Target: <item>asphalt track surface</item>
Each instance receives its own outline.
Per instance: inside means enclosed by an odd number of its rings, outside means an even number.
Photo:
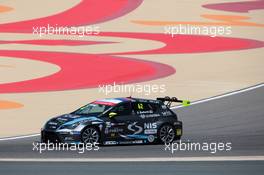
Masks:
[[[263,167],[264,163],[259,161],[252,161],[248,162],[245,161],[243,162],[180,162],[174,163],[176,162],[135,162],[133,163],[129,162],[111,163],[107,162],[95,163],[66,163],[62,162],[56,163],[36,163],[32,162],[28,163],[12,163],[0,162],[0,173],[4,175],[6,174],[15,175],[19,174],[32,175],[38,174],[39,175],[53,174],[60,175],[70,174],[73,175],[77,174],[84,175],[91,174],[96,175],[133,175],[138,174],[151,175],[155,174],[170,175],[180,174],[189,175],[195,174],[196,175],[211,175],[220,174],[218,175],[227,174],[239,174],[262,175],[264,169]]]
[[[63,158],[102,158],[100,159],[109,158],[154,158],[158,160],[159,158],[186,157],[202,157],[257,156],[264,156],[264,86],[248,91],[217,99],[196,104],[191,106],[174,109],[177,113],[184,124],[184,136],[181,141],[184,143],[196,142],[201,143],[205,142],[209,143],[232,142],[232,149],[229,151],[218,151],[214,154],[209,151],[176,151],[172,154],[169,150],[165,151],[165,145],[144,145],[122,146],[106,146],[102,147],[97,151],[87,151],[82,154],[72,151],[48,151],[41,153],[32,150],[32,142],[39,140],[39,137],[12,140],[0,141],[0,174],[21,174],[22,170],[28,174],[37,173],[32,170],[38,170],[38,174],[50,172],[63,173],[62,169],[70,175],[79,170],[78,173],[90,172],[104,174],[133,174],[137,173],[146,174],[151,174],[155,172],[158,174],[173,174],[176,172],[181,172],[185,174],[198,174],[204,172],[200,174],[222,174],[226,173],[231,174],[261,174],[264,169],[264,161],[203,161],[173,162],[169,161],[155,162],[150,162],[146,161],[142,162],[83,162],[43,162],[33,161],[37,159],[46,160],[54,158],[60,159]],[[4,159],[33,159],[27,162],[18,161],[9,163]],[[16,167],[15,171],[12,167]]]

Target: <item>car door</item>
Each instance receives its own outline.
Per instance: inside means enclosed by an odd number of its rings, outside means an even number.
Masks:
[[[125,124],[124,127],[125,125],[123,132],[119,134],[120,143],[126,144],[135,143],[146,143],[144,142],[147,138],[144,134],[144,126],[145,122],[143,122],[147,119],[144,119],[138,115],[138,110],[144,110],[144,104],[139,103],[135,102],[128,102],[129,105],[125,104],[121,104],[124,105],[126,105],[125,109],[128,109],[129,107],[128,113],[126,112],[122,112],[122,115],[117,115],[119,116],[115,117],[115,120],[120,123],[120,122]],[[124,110],[118,110],[121,111],[126,111]],[[143,104],[143,108],[142,106]]]
[[[128,136],[133,134],[142,132],[143,128],[140,126],[138,124],[140,118],[133,113],[132,110],[131,106],[131,102],[123,102],[114,107],[113,109],[108,112],[108,119],[107,119],[105,128],[104,132],[105,136],[105,140],[111,141],[126,142],[124,141],[134,140]],[[114,113],[115,115],[110,118],[109,115]]]

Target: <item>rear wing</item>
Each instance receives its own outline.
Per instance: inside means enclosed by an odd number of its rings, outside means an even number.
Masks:
[[[172,103],[174,102],[181,103],[182,103],[183,106],[189,106],[190,105],[190,101],[186,100],[180,100],[175,97],[170,97],[166,96],[166,97],[157,98],[157,100],[164,102],[163,103],[167,102],[165,105],[170,108]]]

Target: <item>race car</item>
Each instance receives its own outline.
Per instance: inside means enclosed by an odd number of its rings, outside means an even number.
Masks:
[[[125,98],[110,98],[97,100],[82,107],[73,112],[52,118],[44,126],[41,130],[41,141],[44,142],[77,144],[80,143],[98,143],[104,145],[131,144],[142,144],[158,142],[165,143],[169,143],[181,138],[182,134],[182,122],[178,120],[177,116],[170,108],[171,102],[182,102],[188,105],[188,101],[183,101],[173,97],[158,98],[155,100],[127,97]]]

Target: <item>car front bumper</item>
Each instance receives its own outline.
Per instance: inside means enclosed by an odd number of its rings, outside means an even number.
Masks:
[[[57,143],[67,143],[72,144],[81,143],[81,139],[80,134],[79,132],[65,131],[61,132],[61,131],[41,130],[41,142],[48,143],[46,142]]]

